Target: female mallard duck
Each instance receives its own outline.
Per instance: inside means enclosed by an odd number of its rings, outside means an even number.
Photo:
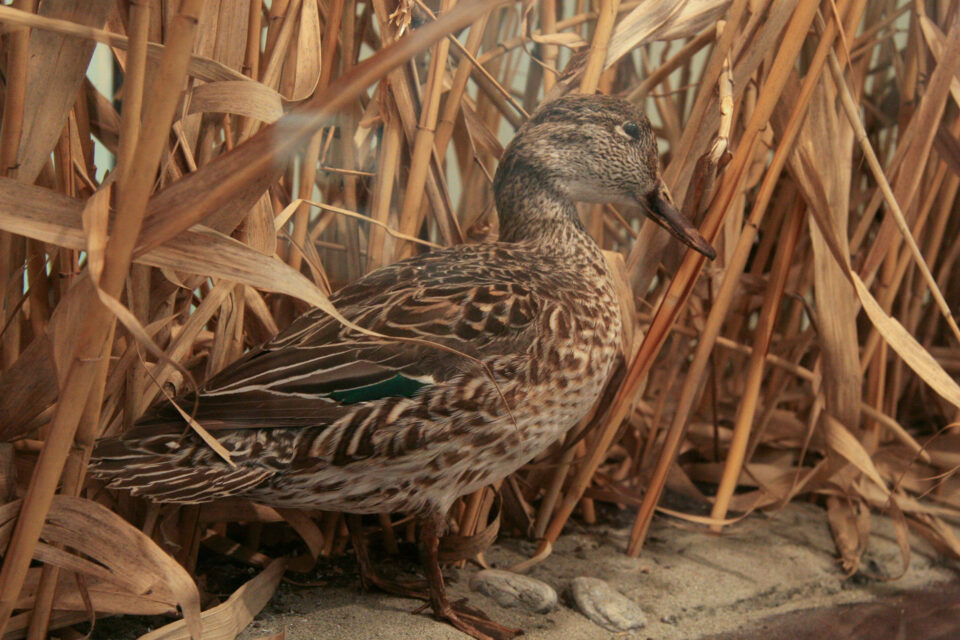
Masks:
[[[457,246],[417,256],[371,273],[340,290],[331,300],[348,320],[374,332],[418,341],[378,339],[347,329],[319,310],[309,311],[278,336],[211,378],[197,393],[196,419],[225,446],[236,466],[232,468],[192,433],[174,411],[157,406],[123,437],[101,441],[93,454],[92,469],[114,486],[163,502],[196,503],[237,495],[272,506],[330,510],[356,514],[411,512],[420,519],[423,558],[434,615],[477,638],[512,637],[513,631],[450,606],[437,560],[437,535],[453,502],[459,497],[507,476],[555,442],[585,415],[598,396],[615,362],[621,331],[620,308],[604,256],[579,221],[575,201],[638,204],[682,242],[712,258],[714,249],[670,203],[660,178],[655,138],[647,118],[633,105],[615,97],[575,95],[543,105],[522,127],[504,152],[493,184],[500,223],[500,242]],[[390,585],[373,571],[355,534],[364,584]]]

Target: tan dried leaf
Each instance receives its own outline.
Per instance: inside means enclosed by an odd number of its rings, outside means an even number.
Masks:
[[[287,558],[280,558],[275,560],[262,572],[242,586],[228,598],[226,602],[202,613],[201,617],[203,630],[202,635],[193,637],[205,640],[233,640],[263,608],[273,595],[286,567]],[[183,621],[178,621],[141,636],[139,640],[188,640],[190,636]]]
[[[147,536],[104,506],[82,498],[57,495],[53,500],[44,525],[36,555],[38,560],[120,586],[138,595],[176,602],[185,616],[183,623],[195,640],[200,640],[200,599],[198,590],[186,570]],[[13,525],[21,506],[21,500],[0,507],[0,547],[6,548],[13,530]]]
[[[535,42],[540,44],[557,45],[573,49],[578,49],[589,45],[589,43],[576,33],[568,32],[563,32],[548,34],[542,34],[538,32],[532,32],[530,37]]]
[[[279,93],[260,83],[245,81],[222,81],[199,84],[189,92],[187,113],[227,113],[249,117],[268,123],[273,122],[284,114],[283,100]]]
[[[289,98],[293,101],[299,101],[307,98],[314,92],[320,79],[321,67],[321,35],[318,4],[317,0],[303,0],[299,18],[295,60],[296,64],[294,69],[285,69],[285,73],[293,73],[293,88]]]
[[[865,508],[859,501],[854,503],[831,495],[827,501],[828,520],[831,532],[840,555],[841,564],[848,575],[855,573],[859,567],[861,557],[866,548],[866,542],[869,535],[869,509]]]
[[[835,451],[854,466],[886,493],[889,494],[889,489],[873,462],[870,456],[860,443],[842,423],[828,413],[824,413],[824,424],[827,442],[831,449]]]
[[[605,68],[610,66],[635,47],[652,40],[666,40],[694,36],[704,29],[712,27],[725,12],[731,0],[667,0],[656,2],[643,2],[618,22],[609,44],[605,64]]]
[[[89,40],[69,37],[48,30],[33,30],[30,39],[30,60],[27,72],[27,85],[24,106],[23,132],[19,152],[18,177],[28,183],[34,182],[50,155],[59,138],[82,85],[95,43]],[[69,1],[40,3],[39,10],[41,16],[90,27],[102,27],[115,4],[109,0],[71,0]]]

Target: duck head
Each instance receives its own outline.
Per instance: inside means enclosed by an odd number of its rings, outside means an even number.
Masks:
[[[522,197],[532,198],[539,188],[575,202],[593,202],[640,206],[648,217],[686,245],[711,259],[715,257],[715,251],[698,230],[674,205],[661,177],[656,139],[648,118],[633,104],[613,96],[568,95],[545,104],[519,129],[516,136],[504,152],[494,183],[502,225],[505,211],[511,209],[511,199]]]

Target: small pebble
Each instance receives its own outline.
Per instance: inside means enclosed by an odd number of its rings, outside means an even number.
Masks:
[[[503,607],[521,607],[537,613],[547,613],[556,607],[558,600],[556,591],[548,584],[530,577],[503,570],[487,569],[478,572],[470,579],[470,589],[491,597]]]
[[[642,610],[631,600],[620,593],[603,580],[589,577],[577,577],[571,583],[571,593],[577,609],[593,622],[612,632],[622,632],[646,626],[646,617]]]

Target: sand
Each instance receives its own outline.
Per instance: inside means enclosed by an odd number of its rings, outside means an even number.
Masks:
[[[503,608],[487,597],[468,591],[470,568],[448,571],[452,595],[465,598],[502,624],[524,628],[528,640],[658,639],[695,639],[719,633],[759,628],[758,620],[800,609],[830,607],[847,603],[864,602],[957,579],[957,565],[943,560],[922,540],[914,539],[910,570],[895,582],[883,579],[898,573],[902,562],[890,522],[880,516],[873,519],[874,530],[861,574],[846,579],[840,569],[823,510],[811,505],[794,504],[773,517],[755,515],[722,537],[688,530],[667,519],[658,518],[639,559],[623,555],[630,526],[571,526],[558,542],[552,555],[528,574],[553,586],[560,595],[560,606],[549,614],[535,614],[515,608]],[[254,640],[286,630],[286,640],[463,640],[467,636],[432,619],[428,613],[414,614],[420,602],[374,593],[360,593],[358,580],[346,578],[341,586],[304,588],[282,585],[271,602],[240,638]],[[633,633],[611,634],[572,609],[567,586],[572,578],[583,575],[602,578],[642,607],[649,625]],[[533,542],[503,537],[485,555],[490,566],[506,567],[532,554]]]

